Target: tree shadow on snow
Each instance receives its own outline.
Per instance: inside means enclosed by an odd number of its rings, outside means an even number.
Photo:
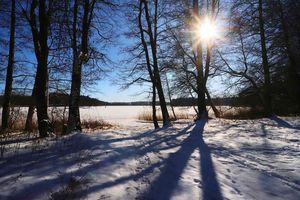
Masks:
[[[127,159],[133,159],[137,156],[145,155],[149,152],[162,150],[165,147],[160,147],[160,144],[171,141],[184,134],[184,130],[179,132],[174,136],[168,135],[155,135],[158,131],[165,130],[171,132],[178,129],[169,127],[156,130],[151,130],[132,136],[128,136],[119,138],[102,136],[95,138],[82,134],[75,134],[71,136],[54,141],[44,145],[37,144],[37,150],[31,150],[35,144],[27,151],[18,153],[17,155],[7,155],[0,163],[1,172],[0,173],[0,186],[11,184],[27,176],[35,177],[30,184],[24,184],[13,193],[8,196],[2,198],[15,199],[37,199],[40,195],[53,192],[57,189],[68,183],[72,177],[84,177],[92,174],[96,176],[94,172],[109,167],[117,168]],[[156,163],[137,174],[122,177],[113,181],[107,182],[90,187],[88,190],[82,191],[82,195],[86,195],[93,192],[97,192],[105,188],[114,186],[123,183],[127,181],[141,178],[146,174],[150,173],[156,167],[160,166],[162,163]],[[119,146],[114,144],[120,142],[141,140],[144,138],[152,138],[147,144],[138,144],[128,143],[128,145],[123,145]],[[89,162],[94,161],[87,165],[80,166],[80,163]],[[67,170],[76,166],[77,170]],[[50,175],[52,176],[45,179],[42,177]],[[38,139],[37,143],[44,141]]]
[[[298,129],[299,130],[300,128],[299,127],[295,127],[286,121],[282,119],[277,116],[272,116],[270,119],[274,121],[278,124],[278,126],[286,128],[294,129]]]
[[[196,122],[194,128],[189,132],[189,136],[181,143],[180,148],[177,152],[173,153],[164,161],[164,165],[159,176],[151,183],[150,188],[139,197],[139,199],[170,199],[176,190],[180,178],[190,158],[192,153],[197,149],[199,149],[200,155],[200,164],[202,183],[202,199],[207,200],[221,200],[223,199],[222,195],[217,178],[213,163],[210,149],[208,145],[204,142],[203,137],[203,132],[206,121],[202,120]]]
[[[171,154],[167,159],[154,163],[150,164],[139,171],[133,171],[126,176],[118,177],[113,180],[92,185],[79,194],[83,196],[111,187],[131,181],[135,181],[142,178],[159,168],[163,168],[160,174],[151,184],[147,191],[144,192],[141,197],[146,199],[154,194],[159,194],[159,199],[170,199],[178,184],[179,179],[189,160],[193,152],[198,149],[200,153],[200,163],[202,182],[202,199],[223,199],[215,172],[210,149],[204,141],[202,135],[206,121],[199,121],[194,124],[189,124],[185,129],[179,129],[172,127],[151,131],[147,131],[138,135],[119,138],[106,137],[94,139],[82,134],[76,134],[68,138],[64,141],[56,142],[45,149],[40,150],[35,152],[29,151],[18,155],[18,159],[11,163],[9,168],[3,167],[8,164],[10,159],[14,159],[17,157],[7,157],[5,162],[0,165],[3,170],[0,174],[0,185],[4,185],[13,181],[28,173],[35,178],[33,182],[20,188],[7,198],[14,199],[34,199],[38,198],[40,194],[46,193],[58,187],[73,177],[84,177],[90,174],[94,174],[108,167],[113,169],[122,166],[122,162],[127,159],[134,159],[138,156],[143,156],[151,152],[157,152],[174,148],[179,147],[179,150]],[[132,140],[141,140],[147,138],[146,143],[129,144],[124,146],[113,145],[116,143]],[[67,169],[79,163],[86,161],[94,161],[90,164],[81,166],[76,170],[71,172]],[[61,175],[45,179],[38,178],[52,174],[56,174],[58,171]],[[178,137],[189,134],[184,142]],[[97,153],[89,154],[84,151],[92,151]],[[164,134],[157,134],[163,129]]]

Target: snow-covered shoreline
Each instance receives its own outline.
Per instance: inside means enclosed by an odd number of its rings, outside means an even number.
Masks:
[[[77,133],[57,139],[37,140],[22,140],[0,145],[6,150],[0,164],[0,199],[84,199],[250,199],[300,199],[300,118],[276,118],[256,120],[221,120],[217,119],[209,120],[204,127],[204,122],[178,121],[169,127],[153,131],[151,123],[144,123],[133,121],[117,126],[113,129],[92,133]]]

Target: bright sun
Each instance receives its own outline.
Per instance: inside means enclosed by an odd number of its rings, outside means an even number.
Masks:
[[[207,44],[211,43],[212,42],[216,39],[217,39],[219,35],[217,29],[216,24],[214,22],[207,18],[206,18],[202,21],[203,22],[199,24],[197,28],[197,37],[199,37],[201,41]]]

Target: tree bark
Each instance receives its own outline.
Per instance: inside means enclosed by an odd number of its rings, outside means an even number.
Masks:
[[[81,90],[82,68],[83,63],[87,62],[88,58],[88,45],[89,33],[91,21],[93,15],[93,11],[96,0],[91,1],[87,0],[84,1],[84,10],[82,24],[81,42],[80,46],[80,50],[78,53],[77,46],[77,26],[78,2],[79,1],[75,0],[74,5],[74,10],[73,27],[72,34],[73,32],[72,41],[73,59],[72,80],[70,97],[69,102],[69,115],[68,120],[67,133],[74,131],[82,131],[81,125],[79,105],[80,94]]]
[[[81,81],[81,69],[77,47],[77,27],[78,1],[76,0],[74,2],[73,20],[73,24],[72,33],[73,34],[72,39],[73,62],[72,72],[72,76],[71,91],[69,99],[69,113],[68,117],[67,134],[73,131],[81,131],[81,123],[80,119],[79,102],[80,95]]]
[[[72,79],[72,81],[71,90],[69,102],[69,113],[68,122],[67,133],[69,133],[73,131],[82,131],[81,124],[79,107],[79,103],[81,86],[81,71],[82,69],[78,62],[78,60],[77,55],[73,64]]]
[[[2,113],[2,130],[6,130],[8,127],[9,120],[10,116],[10,104],[12,91],[13,77],[14,59],[14,55],[15,49],[14,51],[15,43],[15,23],[16,19],[15,8],[15,0],[11,0],[11,11],[10,28],[10,32],[9,51],[8,65],[7,68],[6,81],[5,88],[4,99],[2,107],[3,108]]]
[[[197,103],[198,111],[197,115],[197,119],[206,118],[207,118],[208,115],[206,107],[205,92],[205,84],[203,70],[203,54],[202,45],[201,43],[197,45],[196,50],[196,61],[197,81],[197,96],[198,94]],[[199,18],[199,4],[198,0],[193,0],[193,17],[195,18]]]
[[[156,112],[156,90],[155,85],[156,84],[152,83],[152,91],[153,89],[152,93],[153,97],[152,95],[152,115],[154,128],[157,129],[159,128],[157,117]]]
[[[30,16],[26,16],[30,24],[33,39],[35,54],[37,61],[37,70],[35,80],[35,97],[37,112],[37,118],[39,133],[40,137],[46,137],[53,134],[53,130],[52,125],[49,120],[48,113],[48,67],[48,56],[49,52],[48,41],[48,35],[50,23],[49,19],[50,15],[50,7],[47,11],[46,0],[32,0],[30,10]],[[36,11],[37,6],[39,11],[38,14],[38,23],[37,20]]]
[[[268,59],[267,53],[266,42],[265,31],[264,24],[263,9],[262,0],[259,0],[258,10],[259,12],[259,25],[260,33],[261,49],[262,53],[261,54],[262,58],[262,62],[264,74],[264,92],[263,90],[264,96],[264,107],[266,116],[270,116],[269,117],[273,114],[272,107],[271,90],[270,92],[271,87],[270,74]]]
[[[208,99],[208,103],[209,102],[214,113],[216,118],[220,118],[220,113],[214,104],[209,93],[207,89],[206,90],[206,95]]]

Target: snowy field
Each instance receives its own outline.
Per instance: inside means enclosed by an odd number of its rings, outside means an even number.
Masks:
[[[94,118],[98,117],[119,124],[112,129],[93,133],[77,133],[56,139],[39,140],[28,136],[17,134],[10,140],[1,141],[0,180],[0,199],[18,200],[45,199],[126,199],[130,200],[137,199],[161,200],[174,199],[191,200],[196,199],[231,199],[260,200],[269,199],[296,200],[300,199],[300,118],[277,118],[245,121],[241,120],[225,120],[215,119],[195,123],[191,121],[182,120],[174,122],[172,126],[154,131],[151,123],[137,121],[138,107],[128,107],[123,109],[116,107],[114,111],[106,111],[99,115],[97,109],[82,109],[82,116]]]

